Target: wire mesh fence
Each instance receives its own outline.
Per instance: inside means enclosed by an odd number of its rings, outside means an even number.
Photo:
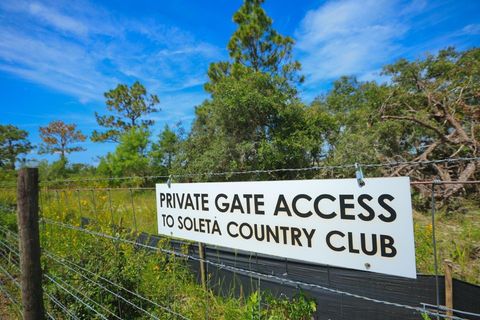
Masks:
[[[323,309],[320,303],[315,316],[321,319],[334,315],[340,319],[361,319],[362,315],[352,310],[356,305],[367,304],[374,320],[383,317],[409,319],[420,319],[423,314],[435,318],[462,319],[480,319],[480,315],[473,305],[469,310],[451,310],[454,315],[446,316],[448,309],[440,305],[438,281],[437,276],[435,296],[415,303],[408,299],[393,295],[394,299],[385,299],[385,288],[376,287],[374,292],[353,286],[343,290],[340,286],[334,287],[330,278],[335,268],[326,267],[328,281],[320,282],[308,281],[308,275],[294,276],[297,271],[323,267],[304,264],[301,268],[297,268],[298,262],[263,256],[252,252],[227,251],[220,247],[206,247],[206,256],[202,257],[197,246],[179,240],[153,236],[156,232],[156,208],[154,183],[160,181],[164,183],[182,179],[201,178],[208,181],[209,177],[247,175],[255,177],[259,174],[345,169],[355,169],[354,165],[341,166],[201,173],[171,176],[130,177],[64,180],[49,181],[43,184],[40,193],[42,258],[45,270],[44,279],[47,316],[51,319],[83,319],[87,317],[102,319],[126,319],[135,318],[168,319],[198,319],[200,314],[188,312],[189,307],[202,310],[200,319],[214,319],[219,313],[218,296],[245,296],[249,293],[269,290],[292,297],[299,292],[313,292],[317,296],[325,296],[335,303],[335,311]],[[156,290],[145,290],[149,283],[124,282],[118,279],[119,274],[110,274],[85,262],[93,251],[102,250],[111,255],[125,255],[124,259],[138,259],[134,254],[128,255],[124,253],[144,250],[150,254],[155,253],[158,264],[152,265],[153,275],[169,277],[169,287],[163,295],[156,296],[151,293]],[[19,266],[17,237],[14,232],[2,226],[0,230],[0,252],[2,259],[0,266],[0,290],[11,303],[14,314],[21,315],[22,310],[18,288]],[[200,263],[204,265],[207,279],[197,301],[185,301],[186,280],[178,277],[191,277],[191,269],[200,274]],[[411,185],[429,185],[432,189],[432,200],[435,200],[435,187],[447,184],[478,185],[480,181],[441,181],[432,179],[427,181],[413,181]],[[100,181],[143,180],[143,186],[109,186],[95,184]],[[260,300],[251,302],[254,319],[260,319],[269,302]],[[480,157],[426,161],[415,165],[426,165],[456,161],[479,161]],[[381,164],[366,164],[363,168],[394,167],[412,163],[406,162]],[[432,226],[435,231],[435,203],[432,203]],[[15,207],[2,205],[2,212],[15,211]],[[395,278],[386,278],[383,283],[395,283]],[[81,247],[78,243],[86,244],[79,253],[75,251]],[[375,279],[370,274],[362,274],[365,278]],[[274,264],[266,263],[268,259],[276,260]],[[6,187],[4,194],[14,191]],[[433,235],[432,244],[435,249],[435,239]],[[438,256],[435,252],[431,261]]]

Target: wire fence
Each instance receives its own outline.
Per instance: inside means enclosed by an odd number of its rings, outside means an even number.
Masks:
[[[367,169],[378,168],[395,168],[407,166],[419,167],[423,167],[431,165],[470,162],[480,162],[480,157],[459,157],[455,158],[451,158],[427,160],[394,161],[379,163],[354,163],[334,165],[318,165],[306,167],[294,168],[259,169],[253,170],[238,170],[215,172],[217,171],[189,173],[185,173],[162,175],[144,175],[113,177],[83,178],[67,179],[55,179],[42,181],[42,185],[46,187],[54,185],[65,184],[69,186],[79,182],[86,183],[112,181],[125,181],[132,180],[149,181],[168,180],[179,179],[202,178],[206,180],[210,177],[224,177],[246,175],[254,175],[265,174],[269,175],[277,173],[294,173],[324,171],[332,171],[345,169],[354,170],[358,167]],[[2,183],[0,187],[7,188],[15,187],[15,183]],[[455,183],[461,183],[459,180]]]
[[[43,248],[43,255],[69,271],[97,287],[102,294],[109,294],[125,302],[140,311],[151,319],[160,319],[159,317],[130,301],[125,295],[125,293],[134,296],[151,305],[174,316],[177,319],[190,319],[177,312],[150,299],[128,289],[117,283],[83,267],[71,261],[69,261]],[[81,291],[81,288],[76,288],[60,278],[45,272],[44,277],[48,280],[102,319],[123,319],[106,307],[89,297]],[[12,267],[18,276],[20,272],[19,261],[18,241],[18,235],[0,225],[0,232],[7,238],[11,238],[10,242],[0,240],[0,254],[5,257],[6,254],[13,254],[14,258],[5,259],[8,263],[8,267]],[[47,293],[47,297],[63,310],[69,316],[76,318],[78,317],[64,305],[59,302],[58,299],[53,297]],[[6,268],[0,265],[0,270],[20,289],[19,282],[15,278]],[[106,287],[105,283],[112,285],[124,294],[118,293]],[[12,299],[17,306],[20,305],[19,301]],[[6,291],[9,297],[12,296]]]
[[[431,311],[425,307],[417,307],[368,297],[350,292],[342,291],[312,283],[297,281],[274,275],[262,273],[225,264],[174,251],[151,246],[123,238],[67,224],[49,219],[43,217],[42,222],[75,231],[84,233],[95,237],[99,237],[158,252],[169,255],[173,255],[186,260],[202,262],[217,268],[230,271],[239,274],[268,281],[276,280],[296,288],[313,288],[328,292],[375,303],[413,311],[422,314],[446,319],[463,320],[468,319],[457,316],[448,316],[443,313]],[[130,302],[122,295],[107,288],[100,282],[92,279],[96,279],[113,285],[120,290],[136,296],[146,302],[181,319],[189,319],[189,318],[119,285],[108,279],[75,263],[43,249],[44,255],[69,270],[97,286],[103,294],[110,294],[130,304],[141,311],[151,319],[160,319],[150,312]],[[76,288],[59,278],[45,273],[45,278],[79,302],[102,319],[107,319],[106,313],[116,319],[123,319],[112,312],[98,302],[93,300],[81,292],[80,288]],[[12,266],[19,273],[19,253],[13,241],[18,241],[18,235],[0,226],[0,230],[6,238],[10,238],[12,242],[0,241],[1,255],[12,254],[18,258],[5,260],[9,261],[8,266]],[[47,297],[63,310],[70,317],[76,319],[76,315],[58,300],[47,293]],[[0,270],[19,288],[18,280],[4,267],[0,265]],[[469,316],[480,317],[480,314],[442,307],[441,311],[449,310]],[[6,292],[16,306],[20,305],[18,301],[13,299],[11,294]],[[55,318],[52,314],[48,313],[50,318]]]
[[[174,256],[186,262],[197,262],[221,270],[244,276],[257,281],[259,292],[261,281],[274,281],[296,289],[313,289],[332,294],[413,312],[419,316],[423,314],[431,317],[456,320],[480,318],[480,314],[463,310],[452,309],[439,305],[438,300],[436,305],[425,304],[418,306],[394,302],[310,282],[293,280],[287,277],[258,271],[204,258],[173,249],[167,249],[154,245],[146,244],[130,238],[127,228],[137,235],[142,231],[148,231],[148,227],[156,224],[156,206],[151,194],[156,188],[151,187],[71,187],[71,183],[143,179],[168,179],[170,183],[172,179],[250,174],[347,169],[355,169],[355,163],[337,166],[317,166],[304,168],[238,171],[134,177],[70,179],[47,181],[40,194],[41,224],[79,233],[98,239],[103,239],[137,248],[141,248],[168,256]],[[110,305],[102,302],[106,296],[129,306],[144,317],[152,319],[164,319],[158,314],[168,314],[174,319],[190,319],[190,317],[176,310],[174,305],[165,304],[129,288],[116,281],[53,252],[44,246],[41,251],[44,258],[50,264],[55,264],[68,274],[82,280],[77,285],[55,274],[44,272],[44,282],[55,288],[55,292],[45,292],[45,298],[48,303],[47,316],[51,319],[81,319],[85,316],[65,302],[64,295],[82,306],[94,316],[101,319],[126,319],[120,309],[111,309]],[[19,267],[18,236],[12,231],[0,225],[0,254],[2,258],[0,265],[0,291],[10,302],[19,315],[22,311],[19,292]],[[409,161],[361,165],[366,168],[395,167],[405,165],[425,165],[466,161],[480,161],[480,157],[413,162]],[[412,185],[431,185],[433,190],[436,185],[449,184],[480,184],[478,180],[456,181],[427,180],[429,181],[411,181]],[[80,226],[75,221],[88,218],[109,227],[98,230],[84,226]],[[84,282],[94,287],[102,294],[95,299],[84,293]],[[7,212],[15,212],[15,206],[0,204],[0,210]],[[205,318],[209,319],[209,304],[206,298],[205,311]],[[172,283],[172,291],[177,291],[176,284]],[[455,312],[453,316],[446,315],[446,311]],[[67,187],[57,187],[65,183]]]

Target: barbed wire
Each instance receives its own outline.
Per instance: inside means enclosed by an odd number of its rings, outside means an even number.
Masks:
[[[67,224],[46,218],[42,218],[43,221],[49,224],[56,225],[61,227],[86,233],[91,235],[122,242],[152,250],[174,255],[184,259],[205,263],[218,268],[221,270],[227,270],[232,272],[264,279],[269,280],[273,280],[300,288],[313,288],[337,294],[339,294],[367,301],[405,309],[421,313],[425,313],[432,316],[436,316],[448,319],[459,320],[465,320],[467,319],[455,316],[448,316],[436,312],[432,312],[419,307],[412,306],[383,300],[369,297],[341,290],[331,288],[316,284],[293,280],[273,275],[245,269],[216,262],[171,250],[156,247],[144,244],[134,241],[82,228]]]
[[[11,280],[14,285],[19,289],[21,288],[20,284],[16,278],[6,269],[0,264],[0,271]],[[18,307],[18,311],[23,315],[23,310],[22,312],[21,304],[16,301],[18,300],[14,300],[8,293],[9,292],[6,292],[9,297],[10,297],[12,302]]]
[[[19,313],[23,315],[23,312],[21,307],[21,303],[20,303],[15,299],[11,296],[11,294],[7,291],[6,286],[3,285],[3,283],[0,279],[0,289],[7,297],[17,309]],[[7,271],[1,264],[0,268],[3,274],[5,274],[13,283],[15,285],[20,289],[20,285],[17,279],[14,278],[12,274]],[[1,252],[2,256],[4,256],[4,252]],[[5,287],[5,289],[1,288]]]
[[[23,312],[22,309],[21,304],[19,301],[12,297],[12,295],[6,290],[6,286],[4,286],[2,281],[0,279],[0,292],[2,292],[11,302],[22,316],[23,316]],[[55,316],[54,318],[48,311],[46,311],[47,316],[51,319],[55,320]],[[20,287],[20,284],[17,282],[19,281],[14,281],[15,284],[19,287]]]
[[[88,301],[92,304],[100,308],[106,312],[107,313],[111,315],[115,318],[120,320],[124,320],[118,316],[114,313],[102,305],[92,299],[82,292],[77,288],[74,287],[65,281],[61,279],[58,277],[52,275],[50,276],[60,282],[71,290],[82,296]],[[79,297],[78,295],[76,296]]]
[[[153,319],[155,319],[159,320],[159,318],[141,307],[140,307],[126,299],[122,296],[116,293],[115,293],[99,283],[92,280],[87,277],[81,273],[77,271],[72,268],[67,268],[70,270],[78,274],[83,278],[92,283],[93,283],[99,287],[103,290],[107,292],[127,303],[133,307],[143,312],[148,315]],[[166,308],[162,308],[163,310],[168,309]],[[62,265],[66,266],[65,264]]]
[[[48,185],[62,183],[85,182],[111,181],[134,180],[170,179],[177,178],[191,178],[209,176],[225,176],[249,174],[266,174],[292,172],[300,172],[326,170],[351,169],[355,169],[355,164],[343,164],[339,165],[333,165],[315,166],[295,168],[262,169],[237,171],[209,172],[187,173],[182,174],[160,175],[131,176],[115,177],[90,178],[74,179],[62,179],[43,181],[42,184],[47,186]],[[408,165],[423,166],[431,164],[451,163],[473,161],[480,161],[480,157],[460,157],[458,158],[449,158],[433,160],[411,161],[395,161],[383,163],[376,163],[360,164],[362,168],[389,168]]]
[[[82,273],[68,265],[64,263],[66,262],[75,266],[83,271],[103,280],[104,281],[141,299],[148,302],[161,309],[182,319],[187,320],[191,320],[183,315],[179,313],[174,311],[167,307],[159,304],[128,289],[100,275],[78,265],[72,262],[62,258],[54,254],[43,248],[42,247],[42,252],[51,259],[64,266],[71,271],[72,271],[79,275],[83,278],[99,287],[132,306],[148,315],[154,319],[159,319],[155,315],[129,301],[122,296],[110,290],[101,284],[82,274]],[[0,239],[0,243],[7,247],[7,248],[18,256],[19,256],[19,252],[9,246]],[[14,236],[18,241],[18,235],[0,226],[0,231],[4,232],[4,233],[8,232]],[[120,319],[117,315],[113,315],[118,319]],[[69,286],[68,284],[64,283],[65,285]],[[89,299],[88,297],[85,298]]]
[[[67,263],[76,267],[84,272],[101,279],[106,282],[137,297],[154,305],[159,308],[172,314],[183,319],[190,320],[181,314],[174,311],[149,299],[142,296],[128,289],[127,289],[120,285],[100,275],[78,265],[73,262],[60,257],[44,249],[43,252],[50,258],[60,264],[64,266],[68,269],[78,274],[83,277],[86,277],[77,270],[73,269],[73,268],[66,264]],[[109,290],[103,287],[103,289],[108,291]],[[90,277],[86,279],[91,281]],[[100,284],[96,283],[98,285]]]
[[[50,276],[48,274],[44,274],[44,277],[53,283],[58,287],[62,289],[76,300],[93,312],[101,318],[105,320],[109,320],[103,314],[99,312],[87,303],[64,287],[54,279]]]
[[[16,207],[12,206],[6,206],[0,203],[0,211],[12,213],[16,212]]]
[[[89,191],[93,190],[118,191],[130,191],[130,190],[134,191],[138,191],[155,190],[155,187],[112,187],[114,188],[106,187],[94,187],[86,188],[84,187],[80,188],[74,187],[76,188],[64,188],[60,189],[54,188],[48,188],[47,191],[49,192],[64,191],[68,190],[73,191]]]
[[[101,187],[79,188],[48,188],[45,192],[55,192],[78,191],[91,191],[95,190],[104,191],[138,191],[153,191],[157,189],[154,187]],[[412,185],[429,185],[436,184],[434,185],[453,184],[480,184],[480,180],[469,180],[461,181],[459,180],[455,181],[433,180],[416,180],[409,183]],[[13,209],[14,210],[10,210],[14,212],[17,210]]]
[[[7,291],[6,286],[2,283],[4,282],[0,280],[0,291],[4,296],[8,298],[18,311],[19,313],[23,315],[23,310],[22,312],[21,306],[17,300],[13,298],[9,292]]]
[[[20,302],[14,298],[13,297],[8,291],[3,283],[4,282],[0,280],[0,291],[9,299],[19,312],[22,316],[23,314],[22,308]],[[16,279],[5,269],[0,265],[0,268],[5,275],[20,289],[20,285]]]
[[[69,316],[74,319],[76,320],[80,320],[80,319],[70,312],[70,310],[53,296],[48,293],[49,292],[44,292],[48,299],[52,301],[52,302]],[[13,249],[7,244],[1,240],[0,239],[0,244],[7,248],[10,252],[13,252],[19,259],[19,252]],[[21,288],[20,283],[16,279],[11,276],[11,279],[14,283],[19,289]],[[19,263],[17,260],[16,264],[11,262],[10,261],[10,265],[15,267],[15,269],[19,272],[21,272],[19,267],[17,264]],[[5,233],[5,230],[12,234],[15,234],[8,229],[4,229],[1,225],[0,227]],[[47,316],[48,316],[52,319],[56,319],[47,311],[46,310]],[[0,252],[2,255],[8,259],[3,252]]]
[[[445,306],[441,305],[439,305],[439,306],[426,303],[422,303],[423,306],[426,307],[438,309],[444,311],[450,311],[466,315],[470,316],[479,317],[480,317],[480,315],[476,313],[464,311],[452,308],[449,308]]]
[[[341,290],[334,289],[316,284],[293,280],[284,278],[271,274],[266,274],[251,270],[249,270],[216,262],[171,250],[156,247],[130,240],[82,228],[46,218],[40,219],[46,223],[73,230],[78,231],[95,236],[122,242],[152,250],[158,251],[179,257],[187,260],[191,260],[206,263],[222,270],[227,270],[235,273],[262,278],[268,280],[274,280],[297,287],[308,287],[343,295],[367,301],[406,309],[439,317],[460,320],[466,319],[455,316],[449,316],[417,307],[368,297]],[[53,282],[59,286],[65,291],[77,299],[81,299],[75,296],[67,289],[60,285],[46,274],[47,279]],[[8,246],[9,249],[18,255],[18,252]],[[5,228],[9,233],[15,236],[15,233]],[[480,314],[471,314],[475,316],[480,316]],[[1,240],[0,241],[3,245],[7,245]],[[7,271],[0,266],[1,270]],[[90,309],[94,310],[90,305]],[[87,304],[82,301],[85,305]]]
[[[51,295],[47,292],[45,292],[45,293],[50,300],[57,306],[67,315],[74,319],[75,320],[81,320],[74,314],[64,305],[57,299],[53,296]]]
[[[45,293],[50,300],[72,318],[79,320],[76,316],[69,311],[68,308],[55,298],[47,292],[45,292]],[[15,254],[18,258],[19,260],[20,256],[20,255],[18,250],[14,249],[6,243],[4,241],[0,240],[0,244],[11,252]],[[8,273],[9,277],[19,289],[21,288],[20,283],[10,274],[0,265],[0,269],[2,269],[4,273]],[[10,263],[10,265],[15,267],[18,272],[21,272],[19,267],[14,263]],[[8,231],[12,234],[14,233],[8,230],[6,231]],[[47,310],[47,314],[48,316],[48,312]],[[17,263],[19,263],[18,260]]]
[[[16,280],[14,276],[10,273],[1,265],[0,266],[0,270],[13,282],[16,286],[20,288],[20,284],[19,284],[18,280]]]
[[[355,163],[353,164],[329,165],[294,168],[262,169],[235,171],[227,171],[217,172],[213,171],[209,172],[187,173],[181,174],[157,175],[132,176],[112,177],[89,178],[69,179],[61,179],[41,181],[41,185],[47,187],[56,184],[68,184],[78,182],[89,182],[112,181],[135,180],[169,179],[205,177],[226,176],[257,174],[265,174],[293,172],[301,172],[327,170],[350,169],[355,169]],[[394,161],[382,163],[369,163],[365,164],[357,163],[363,168],[392,168],[400,166],[424,166],[432,164],[451,163],[473,161],[480,161],[480,157],[462,157],[458,158],[448,158],[432,160],[410,161]],[[0,184],[0,188],[9,190],[15,187],[15,183]]]
[[[54,318],[47,310],[46,313],[49,319],[56,320],[56,318]]]

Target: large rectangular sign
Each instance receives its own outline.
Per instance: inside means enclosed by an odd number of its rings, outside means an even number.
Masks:
[[[366,178],[364,187],[360,187],[355,179],[276,181],[205,183],[177,183],[156,185],[158,230],[160,234],[226,247],[341,267],[370,271],[412,278],[416,278],[414,241],[409,177],[394,178]]]

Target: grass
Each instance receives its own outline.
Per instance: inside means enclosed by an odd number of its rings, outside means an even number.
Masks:
[[[160,304],[165,304],[170,308],[193,319],[204,319],[206,311],[211,319],[310,319],[316,308],[315,302],[300,295],[292,299],[273,297],[264,292],[260,297],[255,290],[251,296],[237,298],[233,293],[222,297],[217,295],[211,290],[204,290],[198,283],[184,260],[168,255],[137,250],[131,245],[122,244],[49,225],[41,228],[43,247],[55,254],[80,265]],[[101,190],[71,189],[47,191],[43,189],[40,195],[41,214],[46,217],[79,226],[80,217],[92,218],[94,228],[106,233],[111,232],[111,224],[142,232],[156,234],[156,206],[154,190],[107,189]],[[439,212],[436,217],[436,231],[439,271],[443,273],[443,259],[450,259],[453,263],[454,277],[471,283],[480,284],[480,212],[477,205],[465,203],[460,213]],[[138,310],[107,295],[103,295],[95,286],[44,256],[43,261],[46,271],[74,287],[80,287],[84,294],[126,318],[137,319],[145,318]],[[417,272],[425,274],[434,274],[431,216],[429,212],[414,211],[414,220]],[[0,194],[0,224],[14,230],[16,226],[14,214],[1,213],[2,208],[11,207],[15,202],[14,190],[1,189]],[[45,282],[45,290],[70,306],[78,313],[94,318],[90,311],[50,283]],[[157,315],[161,319],[171,319],[172,316],[131,295],[128,299],[145,307],[147,311]],[[49,309],[60,314],[50,302],[46,301]],[[263,308],[258,308],[260,298]]]
[[[77,191],[73,190],[52,191],[42,194],[44,215],[51,218],[74,223],[78,223],[80,216],[88,217],[95,220],[102,221],[156,235],[157,228],[155,190],[131,190],[125,189],[88,191],[82,189]],[[437,250],[439,265],[439,271],[443,274],[443,261],[447,259],[453,262],[454,277],[471,283],[480,284],[480,211],[477,205],[465,203],[461,212],[455,213],[438,212],[436,216],[436,228]],[[417,273],[434,274],[431,214],[427,212],[414,211],[414,227],[416,251]]]
[[[480,284],[480,210],[466,206],[466,212],[458,213],[449,213],[441,212],[436,216],[435,225],[437,244],[437,254],[439,265],[439,273],[443,275],[444,269],[443,260],[449,260],[453,262],[453,274],[455,278],[476,284]],[[425,213],[414,212],[414,218],[416,249],[416,259],[418,272],[428,274],[434,274],[433,252],[431,216]]]
[[[164,306],[191,319],[213,319],[292,319],[303,320],[310,319],[316,308],[316,302],[302,295],[290,299],[285,297],[274,297],[265,292],[257,293],[244,297],[236,297],[231,289],[232,294],[225,296],[216,295],[210,282],[207,291],[198,284],[186,261],[175,256],[162,253],[140,250],[129,244],[118,242],[63,228],[49,224],[40,224],[41,244],[44,251],[42,258],[43,272],[72,290],[78,289],[77,295],[98,302],[108,310],[126,319],[150,319],[149,313],[163,320],[177,318],[157,305]],[[80,216],[92,218],[94,222],[88,227],[104,233],[112,233],[111,223],[121,226],[155,234],[156,224],[156,211],[153,190],[132,191],[126,190],[107,191],[64,190],[40,193],[41,214],[46,217],[79,226]],[[99,317],[52,282],[45,279],[43,286],[45,291],[69,307],[72,312],[86,319],[95,319]],[[106,292],[88,278],[102,283],[101,277],[108,279],[127,289],[151,300],[154,304],[147,302],[126,291],[121,291],[128,303]],[[79,270],[75,265],[80,266],[95,273],[86,277],[74,272],[49,256],[48,253],[74,263],[73,268]],[[16,228],[15,215],[4,210],[0,210],[0,225],[11,230]],[[15,203],[14,192],[4,192],[0,193],[0,202],[7,208]],[[47,298],[45,304],[48,310],[58,319],[62,319],[62,312]],[[112,292],[117,292],[119,288],[103,282]],[[3,259],[0,264],[4,267],[15,268]],[[132,305],[141,306],[146,312],[142,311]],[[167,248],[167,242],[158,244]],[[2,239],[12,242],[16,239]],[[257,308],[261,301],[263,308]],[[14,274],[15,269],[8,269]],[[126,233],[120,236],[130,236]]]

